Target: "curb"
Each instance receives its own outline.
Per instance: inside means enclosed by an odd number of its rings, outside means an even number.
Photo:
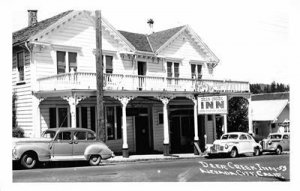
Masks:
[[[164,161],[173,160],[190,159],[201,158],[205,156],[198,155],[198,156],[185,157],[175,156],[170,156],[170,157],[168,156],[164,158],[142,158],[130,159],[130,158],[115,160],[107,160],[101,162],[103,163],[123,163],[121,162],[126,163],[134,162],[151,161]]]

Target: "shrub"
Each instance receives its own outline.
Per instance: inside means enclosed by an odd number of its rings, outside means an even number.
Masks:
[[[24,130],[21,128],[17,127],[13,129],[12,134],[13,137],[23,138],[24,136]]]

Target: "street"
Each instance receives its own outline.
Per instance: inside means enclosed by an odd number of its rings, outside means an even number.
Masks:
[[[63,165],[58,166],[51,164],[44,167],[40,167],[30,170],[17,169],[13,170],[13,182],[197,182],[226,181],[290,181],[290,177],[289,154],[278,155],[268,154],[256,157],[244,156],[232,159],[230,158],[207,158],[153,161],[121,163],[103,163],[99,166],[95,167],[88,166],[87,164],[73,163],[67,167]]]

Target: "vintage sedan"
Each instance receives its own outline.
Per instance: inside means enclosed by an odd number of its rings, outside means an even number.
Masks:
[[[283,152],[281,151],[289,151],[290,139],[289,140],[290,136],[289,133],[271,133],[267,138],[262,140],[261,143],[263,151],[264,152],[274,152],[279,155]]]
[[[256,142],[255,141],[252,136],[251,137],[248,133],[236,132],[230,132],[232,133],[227,133],[222,135],[220,139],[221,140],[215,140],[213,144],[207,144],[206,149],[206,151],[209,157],[210,156],[220,154],[226,154],[233,158],[240,154],[253,153],[254,156],[257,156],[262,152],[261,145]]]
[[[92,130],[81,128],[52,128],[43,132],[42,137],[40,138],[14,138],[13,141],[12,157],[13,161],[18,162],[25,168],[33,168],[38,162],[59,161],[89,161],[89,164],[93,166],[98,165],[101,161],[101,159],[106,159],[110,158],[114,156],[113,152],[102,142],[96,140],[96,134]]]

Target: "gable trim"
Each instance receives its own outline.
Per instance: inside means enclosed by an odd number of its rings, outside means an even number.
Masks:
[[[69,22],[73,19],[74,19],[82,14],[82,11],[72,11],[72,12],[59,19],[58,21],[49,26],[45,29],[39,32],[28,39],[29,43],[31,41],[36,41],[36,39],[39,39],[44,37],[45,36],[49,35],[49,33],[51,33],[55,30],[59,28],[67,22]]]

